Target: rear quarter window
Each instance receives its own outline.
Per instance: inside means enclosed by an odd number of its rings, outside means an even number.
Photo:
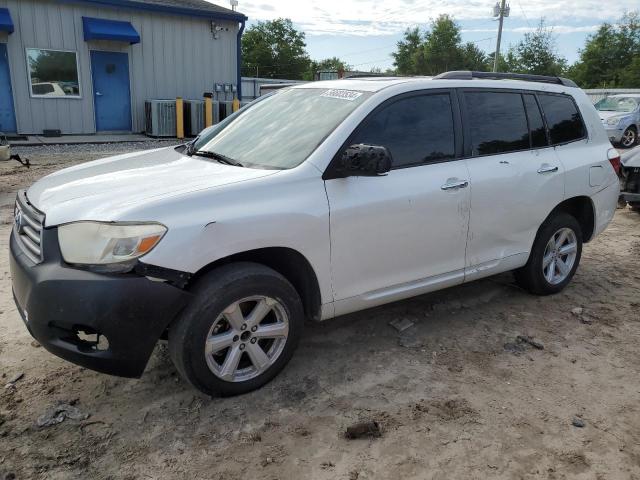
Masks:
[[[564,95],[538,94],[538,98],[546,119],[552,146],[582,139],[586,137],[586,130],[577,106],[571,97]]]

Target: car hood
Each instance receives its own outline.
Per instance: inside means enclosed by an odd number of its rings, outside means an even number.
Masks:
[[[626,151],[621,154],[621,162],[623,166],[627,168],[631,168],[640,167],[640,146],[630,150]]]
[[[111,221],[118,220],[123,213],[155,200],[258,178],[273,174],[278,171],[247,168],[225,165],[209,159],[185,156],[173,148],[159,149],[125,154],[85,163],[58,171],[39,180],[28,189],[27,198],[36,208],[45,213],[45,226],[51,226],[76,220],[90,220]]]

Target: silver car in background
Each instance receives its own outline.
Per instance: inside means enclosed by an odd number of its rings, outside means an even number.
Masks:
[[[595,104],[608,136],[611,142],[625,148],[630,148],[636,145],[638,141],[638,134],[640,131],[640,94],[619,94],[605,97]]]

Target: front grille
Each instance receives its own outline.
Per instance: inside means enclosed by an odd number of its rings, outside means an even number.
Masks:
[[[14,216],[14,230],[19,244],[26,255],[35,263],[40,263],[42,260],[42,244],[41,239],[44,222],[44,215],[33,207],[28,201],[25,190],[20,190],[17,195]]]

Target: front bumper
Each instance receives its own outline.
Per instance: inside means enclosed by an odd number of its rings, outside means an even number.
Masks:
[[[624,129],[616,128],[612,128],[605,126],[605,128],[607,136],[612,143],[618,144],[621,142],[623,133],[624,133]]]
[[[620,198],[625,201],[633,203],[640,202],[640,167],[627,167],[623,165],[621,171],[621,176],[620,183],[621,191]]]
[[[140,377],[157,341],[168,326],[189,301],[190,293],[165,282],[154,281],[134,273],[124,274],[101,274],[70,267],[62,259],[58,243],[57,228],[43,229],[42,238],[44,257],[43,263],[35,264],[22,251],[12,231],[10,242],[10,266],[14,299],[21,315],[31,335],[50,352],[73,363],[104,373],[127,377]],[[98,335],[108,340],[99,344],[85,340]]]

